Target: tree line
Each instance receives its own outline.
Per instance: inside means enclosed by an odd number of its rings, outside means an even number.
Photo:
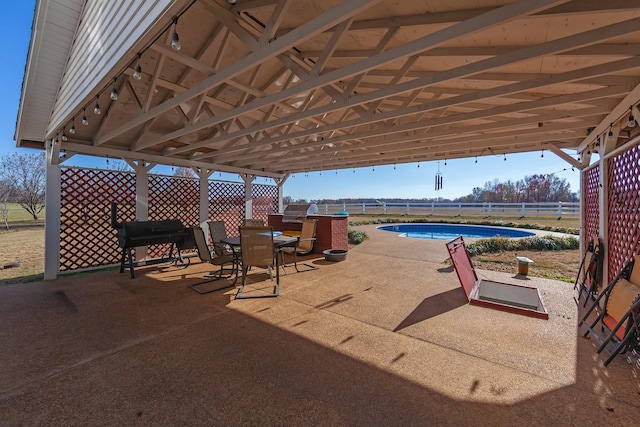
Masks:
[[[496,180],[486,182],[483,187],[475,187],[470,194],[453,199],[439,198],[415,198],[411,199],[403,198],[359,198],[306,200],[302,199],[295,200],[289,196],[284,196],[284,204],[297,203],[335,204],[388,203],[405,203],[446,202],[477,203],[487,202],[496,203],[516,203],[569,202],[575,202],[579,200],[577,193],[571,191],[570,185],[564,178],[560,178],[553,174],[535,174],[516,181],[501,182]]]
[[[483,187],[477,187],[473,188],[472,193],[455,200],[462,202],[491,202],[514,203],[526,202],[531,203],[554,202],[577,202],[579,199],[577,194],[571,191],[570,184],[564,179],[562,179],[553,174],[535,174],[514,182],[510,180],[501,183],[497,180],[486,182]]]

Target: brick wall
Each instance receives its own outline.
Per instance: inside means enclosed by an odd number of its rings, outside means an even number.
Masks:
[[[314,215],[309,215],[308,218],[317,220],[316,229],[316,240],[314,244],[314,253],[322,253],[322,251],[329,249],[335,249],[348,250],[348,216]],[[282,214],[269,214],[268,224],[278,231],[299,231],[301,228],[301,224],[295,223],[282,223]]]

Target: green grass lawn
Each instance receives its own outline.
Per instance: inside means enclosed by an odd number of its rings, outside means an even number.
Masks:
[[[31,225],[36,224],[39,222],[43,222],[45,214],[46,208],[38,215],[39,219],[36,221],[34,221],[32,215],[29,213],[17,203],[8,203],[8,218],[9,226],[20,225]],[[4,226],[3,222],[1,226]]]

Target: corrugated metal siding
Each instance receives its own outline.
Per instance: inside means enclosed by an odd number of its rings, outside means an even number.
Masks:
[[[43,141],[61,80],[85,0],[42,0],[38,4],[35,14],[32,31],[32,37],[26,66],[16,131],[16,140],[30,140]]]
[[[97,95],[96,88],[101,89],[106,82],[114,77],[108,74],[122,71],[114,69],[122,59],[138,41],[143,36],[174,2],[174,0],[88,0],[82,18],[60,89],[47,130],[47,134],[54,132],[78,105]]]

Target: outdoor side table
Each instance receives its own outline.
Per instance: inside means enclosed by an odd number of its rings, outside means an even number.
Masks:
[[[527,257],[518,256],[516,258],[518,262],[518,274],[524,276],[528,275],[529,264],[535,262]]]

